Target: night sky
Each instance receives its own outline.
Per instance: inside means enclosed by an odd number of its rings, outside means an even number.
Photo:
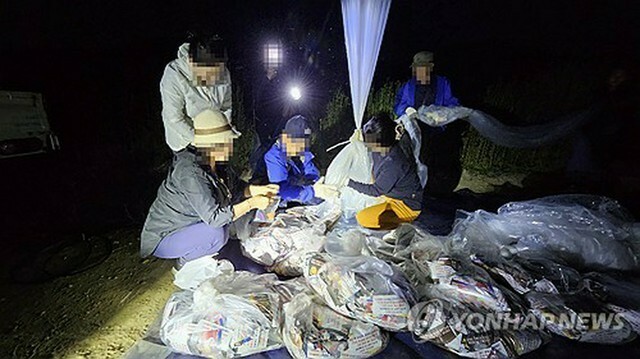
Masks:
[[[318,72],[325,72],[329,67],[334,78],[325,81],[343,81],[346,70],[340,7],[339,1],[162,1],[8,1],[4,0],[0,10],[2,35],[0,42],[2,48],[0,82],[4,89],[38,91],[57,104],[59,95],[66,94],[61,106],[78,101],[76,90],[81,88],[94,99],[104,96],[103,92],[126,91],[158,84],[163,66],[173,58],[187,30],[200,28],[223,34],[229,44],[234,71],[249,79],[254,70],[262,42],[269,37],[281,37],[287,45],[298,49],[297,60],[303,62],[303,54],[316,53]],[[469,84],[511,69],[514,63],[542,62],[566,57],[595,59],[607,62],[635,59],[640,43],[640,4],[635,1],[471,1],[454,0],[413,1],[395,0],[392,5],[376,73],[377,82],[387,78],[402,79],[409,75],[407,67],[413,53],[421,49],[434,50],[438,57],[438,69],[452,78],[455,85],[473,93],[483,83]]]

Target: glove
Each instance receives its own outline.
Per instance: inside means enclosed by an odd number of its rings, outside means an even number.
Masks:
[[[410,118],[411,118],[417,115],[417,113],[416,109],[412,107],[408,107],[405,111],[405,114]]]
[[[314,192],[316,197],[326,200],[333,198],[338,196],[338,191],[336,187],[331,185],[324,184],[324,177],[321,177],[313,186]]]

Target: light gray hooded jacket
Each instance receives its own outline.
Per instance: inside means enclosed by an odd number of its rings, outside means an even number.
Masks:
[[[164,124],[166,141],[169,147],[175,152],[179,151],[187,147],[193,140],[194,132],[192,119],[206,109],[221,110],[231,122],[232,108],[232,90],[230,73],[226,67],[221,83],[211,86],[195,86],[192,82],[192,72],[188,63],[189,43],[181,44],[178,52],[177,59],[167,65],[160,83],[160,89],[162,101],[162,116]]]

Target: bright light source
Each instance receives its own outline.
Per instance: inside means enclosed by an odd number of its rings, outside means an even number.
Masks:
[[[279,63],[280,59],[280,53],[278,48],[269,48],[268,50],[268,54],[267,56],[270,63]]]
[[[289,93],[293,100],[297,101],[301,99],[302,95],[301,90],[299,87],[295,86],[291,88]]]
[[[282,47],[278,44],[267,44],[264,48],[264,57],[265,63],[267,67],[278,67],[282,65],[283,59],[283,52]]]

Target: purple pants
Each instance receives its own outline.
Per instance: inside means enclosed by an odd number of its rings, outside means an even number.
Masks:
[[[177,259],[180,266],[188,261],[199,258],[203,256],[219,253],[218,259],[225,259],[229,260],[233,263],[236,270],[244,270],[259,274],[265,272],[264,267],[248,258],[243,256],[239,241],[234,239],[227,244],[229,236],[228,226],[223,228],[214,228],[209,226],[203,222],[200,222],[184,228],[162,239],[155,251],[153,255],[160,258],[171,259]]]
[[[168,259],[177,259],[182,263],[208,255],[218,253],[227,242],[229,237],[227,226],[220,228],[214,228],[203,222],[200,222],[184,228],[162,239],[153,254],[156,257]]]

